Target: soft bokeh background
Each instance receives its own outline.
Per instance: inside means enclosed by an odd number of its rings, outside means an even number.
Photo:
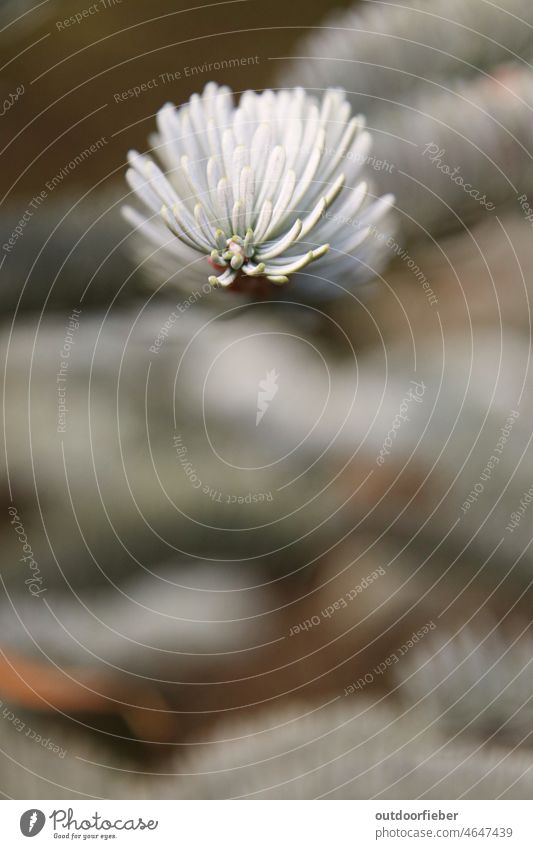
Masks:
[[[110,1],[68,28],[57,25],[86,6],[53,1],[2,4],[1,244],[30,209],[22,237],[0,256],[3,384],[0,651],[0,792],[14,798],[275,796],[528,797],[531,723],[531,442],[530,307],[533,236],[527,205],[533,194],[531,107],[533,100],[533,18],[527,2],[378,3],[343,4],[238,0],[182,9],[169,2]],[[179,105],[211,79],[241,90],[302,84],[314,91],[341,84],[374,133],[372,185],[397,194],[396,231],[386,271],[364,289],[320,304],[247,303],[205,295],[194,301],[138,262],[119,207],[127,194],[123,165],[128,148],[146,149],[157,109],[168,99]],[[421,388],[382,466],[375,461],[411,386]],[[280,389],[259,427],[255,422],[258,384],[275,369]],[[424,151],[429,145],[494,207],[489,210],[455,183]],[[68,335],[65,430],[58,433],[57,376]],[[38,564],[39,594],[31,595],[21,533]],[[157,354],[149,350],[172,313],[178,314]],[[175,447],[178,435],[196,477],[192,483]],[[210,71],[203,66],[243,58],[247,65]],[[73,169],[68,163],[100,139],[99,148]],[[122,94],[145,84],[138,98]]]

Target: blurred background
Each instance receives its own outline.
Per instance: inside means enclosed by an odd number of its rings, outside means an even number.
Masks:
[[[1,4],[0,333],[3,379],[0,645],[0,793],[11,798],[370,798],[530,798],[531,763],[532,392],[530,303],[533,261],[533,9],[527,0],[339,3],[236,0],[181,8],[165,0],[99,0],[95,3],[11,0]],[[375,142],[365,167],[373,190],[397,196],[386,266],[366,285],[316,303],[303,297],[249,302],[238,296],[177,286],[141,260],[119,207],[130,195],[124,176],[127,150],[148,151],[157,111],[168,99],[179,106],[213,79],[235,91],[302,86],[317,97],[330,86],[344,87],[356,113],[364,113]],[[258,392],[273,373],[279,390],[257,425]]]

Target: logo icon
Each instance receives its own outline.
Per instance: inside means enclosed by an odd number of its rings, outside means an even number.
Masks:
[[[268,372],[264,380],[259,381],[259,389],[257,397],[257,403],[256,426],[258,426],[271,402],[277,393],[279,388],[277,382],[279,374],[273,369]]]
[[[20,819],[20,829],[23,835],[27,837],[33,837],[40,833],[44,826],[46,821],[45,813],[38,809],[30,809],[23,813]]]

